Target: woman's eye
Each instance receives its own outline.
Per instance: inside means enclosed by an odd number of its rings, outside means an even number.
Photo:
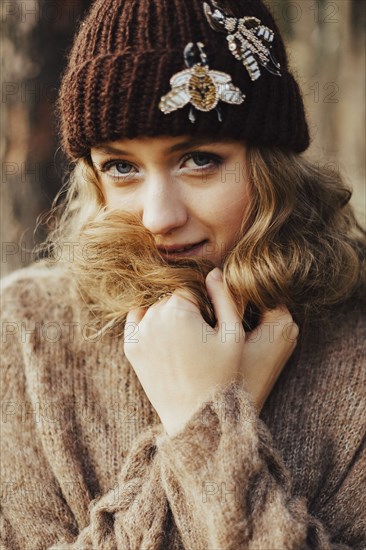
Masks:
[[[103,172],[114,178],[119,178],[133,175],[133,170],[135,170],[134,166],[127,162],[123,161],[110,161],[106,163],[101,167],[102,174]]]
[[[203,169],[214,168],[222,163],[222,159],[215,155],[201,152],[203,153],[190,153],[183,159],[183,163],[189,168],[195,169],[199,168]]]

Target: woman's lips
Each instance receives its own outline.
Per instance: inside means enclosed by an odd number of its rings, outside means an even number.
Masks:
[[[191,247],[188,249],[180,251],[180,252],[172,250],[171,251],[161,250],[160,248],[159,253],[165,258],[179,257],[190,256],[197,256],[201,254],[202,254],[204,244],[208,241],[204,240]]]

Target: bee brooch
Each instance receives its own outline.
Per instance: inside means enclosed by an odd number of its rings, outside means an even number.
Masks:
[[[275,59],[271,51],[272,44],[274,39],[274,32],[266,26],[262,25],[260,20],[253,16],[247,16],[237,19],[225,13],[220,7],[216,0],[211,0],[212,7],[205,1],[203,5],[205,15],[212,29],[217,32],[227,33],[228,48],[234,57],[242,62],[253,82],[261,76],[259,65],[263,66],[270,73],[277,76],[282,76],[280,70],[280,65]]]
[[[200,111],[207,112],[215,109],[217,113],[219,122],[222,122],[222,115],[218,105],[219,101],[237,105],[243,103],[245,96],[240,89],[234,86],[231,80],[231,76],[221,71],[210,70],[208,65],[207,56],[204,50],[204,44],[200,42],[195,44],[191,42],[184,48],[184,57],[185,63],[188,68],[176,74],[170,79],[171,91],[162,97],[159,104],[159,108],[165,115],[182,108],[191,102],[191,107],[189,115],[189,119],[192,123],[196,123],[196,116],[194,108]]]

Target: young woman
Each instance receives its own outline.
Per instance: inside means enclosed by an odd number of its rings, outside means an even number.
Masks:
[[[349,204],[350,193],[339,175],[317,167],[301,155],[310,143],[301,95],[288,66],[285,48],[272,15],[260,0],[205,2],[198,0],[97,0],[79,30],[62,83],[59,106],[64,149],[75,164],[60,215],[49,239],[49,258],[6,278],[3,293],[2,543],[5,549],[177,549],[196,550],[365,548],[365,366],[362,351],[365,335],[363,290],[365,238]]]

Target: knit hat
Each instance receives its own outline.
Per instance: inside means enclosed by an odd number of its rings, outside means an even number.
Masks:
[[[213,10],[219,5],[222,11],[234,18],[253,16],[274,33],[271,54],[279,64],[281,76],[273,74],[259,64],[261,76],[253,81],[243,63],[235,57],[228,47],[227,32],[219,33],[209,23],[202,0],[96,0],[87,16],[80,26],[61,85],[59,107],[63,148],[70,158],[75,159],[88,155],[91,147],[101,142],[143,136],[176,136],[186,134],[199,137],[227,138],[245,140],[258,145],[274,146],[294,152],[303,152],[309,145],[309,135],[302,98],[297,82],[289,71],[287,55],[279,30],[269,10],[261,0],[223,0],[209,3]],[[189,117],[189,105],[166,114],[159,108],[162,97],[170,91],[172,76],[187,68],[184,62],[183,52],[189,42],[203,43],[210,70],[223,72],[230,76],[232,84],[245,95],[245,101],[235,105],[221,102],[222,122],[214,110],[199,113],[194,124]]]

